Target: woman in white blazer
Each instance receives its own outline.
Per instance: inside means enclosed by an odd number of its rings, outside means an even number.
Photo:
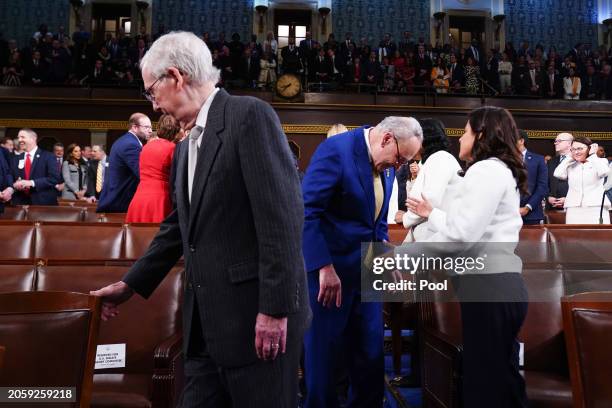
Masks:
[[[408,198],[409,210],[427,219],[434,234],[426,241],[438,243],[435,248],[449,248],[439,243],[448,242],[461,249],[461,257],[465,250],[488,249],[484,268],[458,272],[453,280],[455,291],[461,303],[463,346],[462,360],[463,368],[463,407],[527,407],[524,378],[519,374],[519,345],[517,337],[526,315],[528,295],[522,278],[522,262],[514,253],[522,224],[522,219],[519,212],[520,194],[527,191],[527,173],[523,164],[522,156],[517,147],[518,129],[511,114],[505,109],[494,107],[484,107],[472,111],[469,115],[464,134],[461,138],[459,158],[469,163],[461,186],[461,192],[448,211],[435,207],[426,199]]]
[[[592,142],[589,138],[578,136],[573,141],[570,151],[572,157],[562,161],[553,172],[555,177],[562,180],[567,180],[569,189],[564,204],[566,211],[566,224],[598,224],[603,199],[603,205],[602,220],[605,225],[610,223],[609,211],[611,204],[607,197],[604,198],[604,180],[610,169],[607,159],[596,156],[598,145]]]
[[[407,197],[418,198],[424,195],[434,207],[447,211],[453,206],[460,191],[462,178],[459,174],[462,169],[453,155],[448,152],[449,143],[444,126],[440,120],[427,118],[419,121],[423,130],[423,147],[421,167],[416,178],[407,192]],[[410,229],[404,242],[418,242],[423,241],[430,237],[434,232],[429,226],[428,220],[409,210],[402,215],[403,226]]]

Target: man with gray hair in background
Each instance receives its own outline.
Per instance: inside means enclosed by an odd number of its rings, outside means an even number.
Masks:
[[[424,134],[418,121],[410,117],[387,117],[375,127],[362,127],[333,136],[320,144],[312,158],[302,183],[305,211],[303,251],[308,275],[308,285],[313,318],[312,325],[305,335],[305,374],[307,393],[304,407],[309,408],[337,407],[335,368],[342,365],[338,357],[345,356],[348,366],[350,387],[349,406],[362,407],[382,407],[384,390],[384,370],[382,304],[378,302],[365,302],[361,290],[361,244],[388,241],[387,215],[396,169],[411,159],[420,151]],[[372,257],[369,248],[365,262]]]
[[[302,252],[303,205],[298,176],[288,144],[277,116],[269,105],[257,98],[232,96],[215,86],[219,79],[219,70],[213,66],[210,52],[204,42],[193,33],[173,32],[158,38],[140,62],[146,97],[156,110],[175,117],[190,136],[176,147],[174,158],[176,169],[174,210],[160,225],[160,229],[144,256],[137,261],[122,280],[92,293],[103,298],[103,320],[116,316],[118,305],[130,298],[135,291],[146,299],[183,255],[185,264],[185,288],[183,296],[183,330],[186,380],[181,401],[181,407],[228,407],[295,408],[297,404],[297,373],[303,335],[310,317]]]

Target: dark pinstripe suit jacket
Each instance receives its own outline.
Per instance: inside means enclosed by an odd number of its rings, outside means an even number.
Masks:
[[[288,331],[302,332],[307,324],[310,314],[304,265],[301,248],[304,211],[299,181],[288,144],[277,116],[269,105],[255,98],[231,96],[221,89],[215,97],[210,108],[197,163],[191,203],[188,199],[187,184],[188,138],[176,147],[175,209],[163,223],[145,255],[135,263],[123,280],[140,295],[148,297],[183,254],[185,259],[186,271],[183,312],[185,351],[189,345],[194,306],[197,302],[207,350],[218,365],[229,367],[247,365],[257,360],[254,345],[256,313],[289,317]]]

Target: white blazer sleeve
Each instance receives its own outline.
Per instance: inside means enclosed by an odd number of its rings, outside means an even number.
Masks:
[[[607,176],[610,168],[607,159],[597,157],[594,153],[587,158],[587,161],[591,162],[596,173],[599,178],[602,178]]]
[[[450,218],[444,211],[434,208],[429,217],[429,221],[437,231],[428,241],[433,242],[462,242],[469,243],[478,242],[483,236],[497,209],[506,189],[506,184],[499,181],[505,178],[503,172],[505,168],[494,162],[487,160],[476,164],[469,169],[464,178],[462,186],[463,193],[458,199],[455,211]]]
[[[553,174],[555,178],[557,178],[561,180],[567,180],[568,176],[568,167],[576,162],[575,161],[575,160],[567,158],[567,159],[563,160],[555,169]]]
[[[421,199],[421,193],[427,198],[434,208],[439,208],[442,206],[445,193],[449,183],[458,169],[453,165],[454,159],[452,156],[443,154],[435,154],[428,159],[418,175],[423,174],[424,178],[421,189],[413,189],[408,196]],[[406,228],[422,221],[421,217],[407,210],[403,220]]]

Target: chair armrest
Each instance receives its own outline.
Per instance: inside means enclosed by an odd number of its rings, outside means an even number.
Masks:
[[[154,352],[154,369],[168,369],[172,367],[172,364],[178,355],[182,354],[182,343],[183,341],[182,332],[177,332],[165,340],[157,346]]]
[[[182,333],[179,332],[172,335],[156,347],[154,354],[154,365],[151,390],[151,400],[153,408],[169,408],[177,406],[177,401],[180,395],[184,385],[183,374],[183,366]]]
[[[459,407],[461,399],[460,395],[461,389],[461,361],[462,345],[456,343],[451,337],[446,334],[430,328],[423,329],[423,346],[422,379],[424,406],[439,407]]]

